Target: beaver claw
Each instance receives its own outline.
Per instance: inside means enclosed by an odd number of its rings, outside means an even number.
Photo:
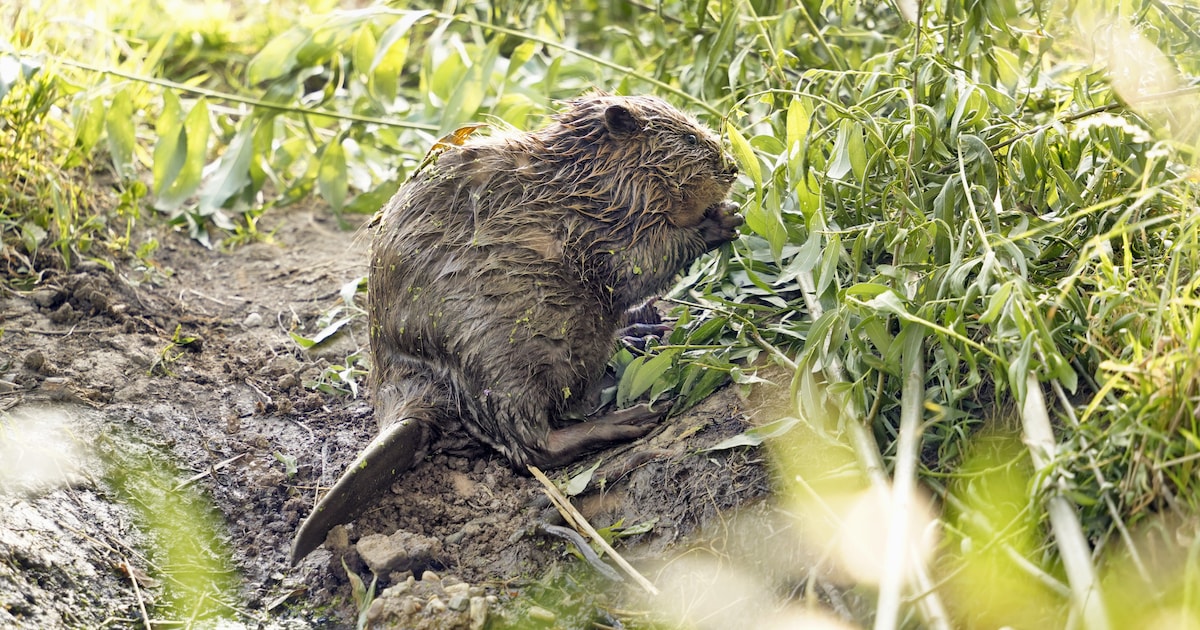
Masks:
[[[701,235],[705,242],[711,249],[737,238],[737,228],[744,223],[744,219],[738,212],[738,205],[730,201],[722,201],[706,209],[704,218],[699,226]]]

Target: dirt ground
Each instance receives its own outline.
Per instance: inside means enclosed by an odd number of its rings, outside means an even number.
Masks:
[[[89,262],[69,271],[46,271],[36,290],[0,296],[0,627],[143,627],[148,619],[154,626],[354,627],[359,613],[347,570],[377,585],[364,614],[373,627],[624,627],[637,626],[636,586],[617,586],[615,596],[579,602],[577,583],[590,593],[607,583],[560,538],[539,533],[539,523],[562,524],[536,480],[513,473],[503,459],[481,447],[469,456],[434,454],[402,477],[380,502],[293,569],[285,562],[292,536],[314,503],[317,486],[328,487],[375,431],[368,397],[318,392],[310,386],[366,345],[364,317],[358,317],[327,342],[305,352],[287,333],[316,334],[318,317],[341,303],[340,290],[365,274],[366,242],[319,210],[298,210],[264,217],[274,239],[223,252],[206,250],[180,234],[160,229],[155,269],[120,266],[114,272]],[[728,387],[643,440],[548,473],[557,480],[602,458],[605,484],[573,499],[595,527],[646,525],[646,532],[619,539],[617,550],[656,581],[673,555],[704,547],[706,555],[723,556],[710,537],[727,528],[737,508],[763,511],[756,523],[770,522],[768,470],[758,449],[702,450],[749,427],[747,405]],[[142,498],[131,504],[109,465],[133,449],[169,460],[176,485],[165,494],[193,493],[201,514],[213,513],[217,540],[200,548],[223,576],[201,606],[175,597],[177,577],[163,574],[161,547],[171,534],[148,525]],[[37,477],[30,462],[48,463],[58,476]],[[168,521],[204,520],[183,512]]]

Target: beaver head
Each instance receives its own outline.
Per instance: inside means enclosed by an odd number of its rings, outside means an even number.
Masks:
[[[544,154],[555,157],[555,184],[571,191],[590,191],[587,196],[597,200],[595,192],[607,192],[603,208],[577,209],[615,228],[628,227],[641,228],[652,222],[665,221],[678,228],[691,228],[701,224],[708,209],[727,198],[738,171],[716,135],[697,120],[656,97],[597,94],[566,102],[566,108],[555,116],[555,123],[534,134],[546,150]]]

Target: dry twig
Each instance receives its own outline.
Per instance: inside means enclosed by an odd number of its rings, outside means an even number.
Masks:
[[[534,466],[528,466],[529,470],[534,477],[543,484],[547,496],[567,521],[578,531],[585,535],[602,548],[612,559],[619,566],[645,590],[652,595],[658,595],[659,591],[655,586],[620,555],[605,541],[583,516],[545,475],[541,470]]]

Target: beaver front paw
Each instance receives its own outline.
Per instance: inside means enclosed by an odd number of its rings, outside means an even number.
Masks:
[[[704,218],[699,225],[700,234],[709,248],[714,248],[737,238],[737,228],[744,223],[744,219],[738,212],[740,206],[730,201],[724,201],[711,206],[706,209]]]

